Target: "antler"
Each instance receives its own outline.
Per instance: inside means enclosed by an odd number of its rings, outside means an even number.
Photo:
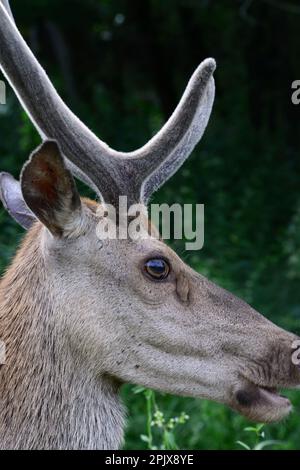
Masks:
[[[207,58],[195,71],[174,113],[160,131],[143,147],[133,152],[126,153],[115,151],[93,134],[71,111],[61,99],[43,69],[34,56],[17,29],[11,15],[8,0],[0,0],[0,63],[2,71],[14,89],[20,101],[43,139],[53,139],[57,140],[74,174],[94,188],[105,201],[112,204],[117,204],[119,195],[127,195],[129,204],[142,202],[146,203],[153,192],[165,182],[181,165],[189,155],[202,136],[210,115],[214,98],[214,81],[212,75],[215,69],[215,61]]]
[[[0,3],[2,3],[8,13],[13,21],[14,21],[12,13],[10,8],[9,1],[10,0],[0,0]]]

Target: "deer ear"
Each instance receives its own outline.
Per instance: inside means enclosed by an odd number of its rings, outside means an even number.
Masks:
[[[2,202],[4,207],[13,218],[24,228],[28,230],[36,220],[36,218],[26,204],[23,197],[19,181],[15,180],[11,174],[3,172],[0,175],[0,198]]]
[[[43,143],[39,148],[34,151],[29,160],[25,165],[22,172],[21,181],[21,188],[25,202],[38,219],[48,228],[53,235],[61,237],[71,235],[80,222],[81,212],[81,201],[73,178],[71,173],[66,166],[58,144],[54,141],[48,140]]]

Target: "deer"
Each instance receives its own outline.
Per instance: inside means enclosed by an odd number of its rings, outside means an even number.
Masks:
[[[23,167],[19,182],[6,172],[0,175],[1,199],[8,212],[27,231],[15,257],[0,281],[0,339],[6,344],[6,361],[0,368],[0,449],[117,449],[122,446],[125,423],[125,411],[119,395],[122,384],[129,383],[168,393],[211,400],[225,405],[253,421],[262,422],[280,421],[292,411],[292,403],[280,393],[280,389],[295,389],[300,387],[300,369],[292,360],[292,344],[300,339],[293,333],[281,329],[246,303],[193,270],[159,237],[148,236],[134,239],[99,239],[96,234],[99,207],[117,206],[119,196],[126,196],[130,204],[141,204],[146,232],[150,224],[147,209],[150,197],[178,170],[200,140],[208,123],[215,96],[214,72],[216,67],[214,59],[208,58],[201,63],[192,76],[175,111],[159,131],[140,149],[125,153],[111,149],[78,119],[62,100],[17,28],[7,0],[0,0],[0,65],[3,73],[41,137],[42,142]],[[80,198],[74,178],[81,180],[97,194],[96,200]]]

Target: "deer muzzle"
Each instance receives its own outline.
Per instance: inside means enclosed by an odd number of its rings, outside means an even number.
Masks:
[[[289,399],[281,395],[280,389],[287,389],[300,388],[300,362],[296,351],[293,346],[300,343],[299,338],[292,336],[288,332],[283,340],[282,333],[277,341],[272,344],[268,354],[264,357],[254,357],[246,372],[241,374],[240,382],[234,390],[234,402],[233,407],[242,414],[252,421],[260,422],[268,422],[279,421],[288,415],[292,409],[292,405]]]

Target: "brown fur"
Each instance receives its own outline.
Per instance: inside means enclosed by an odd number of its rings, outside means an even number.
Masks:
[[[0,448],[10,449],[27,448],[61,449],[96,448],[114,448],[119,446],[122,439],[123,411],[117,397],[118,383],[114,380],[89,376],[75,359],[71,358],[64,340],[60,341],[61,333],[56,330],[50,284],[41,247],[41,240],[43,228],[40,223],[36,223],[26,236],[12,264],[7,271],[0,285],[0,337],[6,343],[7,357],[6,364],[0,368]],[[95,204],[89,200],[88,204],[91,208]]]
[[[119,383],[129,381],[168,392],[203,397],[226,403],[253,419],[269,421],[280,418],[282,411],[264,401],[253,384],[280,386],[295,385],[300,382],[299,374],[290,362],[289,348],[294,336],[284,332],[270,323],[241,301],[190,270],[167,246],[157,240],[135,241],[110,241],[99,245],[99,259],[96,251],[95,224],[97,203],[84,199],[85,232],[79,237],[58,241],[38,221],[30,230],[0,284],[0,336],[7,348],[7,363],[0,369],[0,448],[87,449],[117,448],[121,444],[124,415],[118,396]],[[134,272],[141,259],[147,259],[152,252],[155,256],[161,253],[171,262],[172,270],[169,281],[162,286],[153,284]],[[249,404],[251,396],[256,398]],[[241,399],[246,396],[247,404]]]

